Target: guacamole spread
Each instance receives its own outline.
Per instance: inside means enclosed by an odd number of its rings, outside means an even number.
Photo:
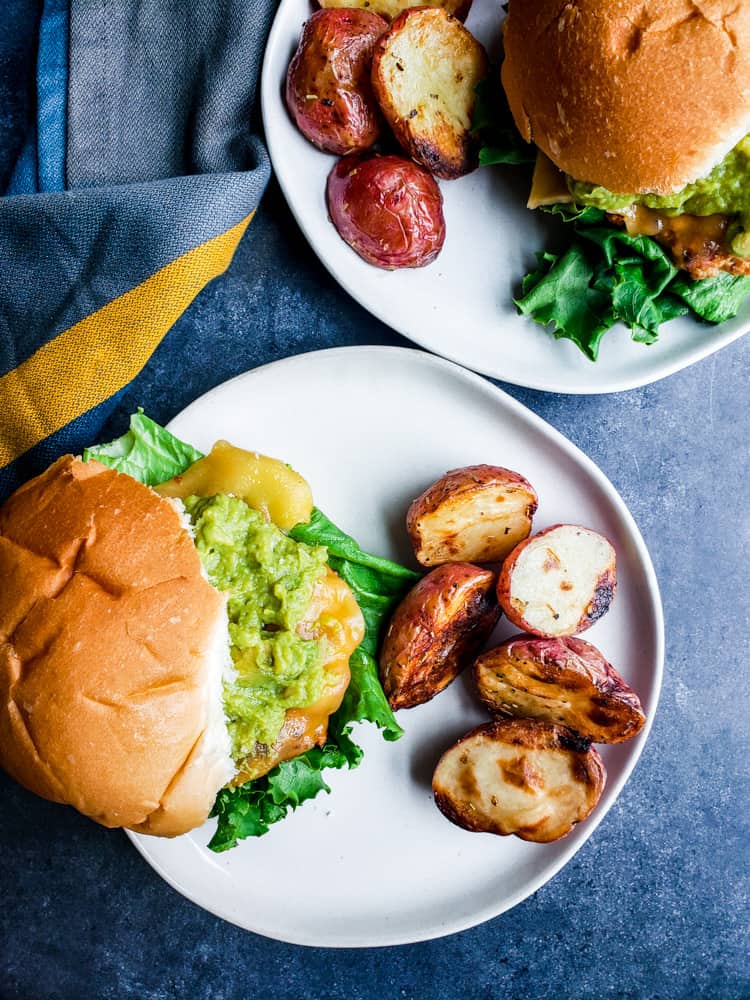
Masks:
[[[750,134],[738,143],[708,175],[686,186],[682,191],[666,196],[643,194],[638,195],[616,194],[604,188],[568,179],[568,186],[576,203],[594,206],[606,211],[620,212],[635,204],[662,211],[668,215],[688,214],[702,216],[721,214],[735,217],[734,225],[729,234],[732,251],[739,256],[750,256]]]
[[[196,547],[211,584],[227,594],[231,656],[237,676],[224,682],[224,701],[234,760],[239,761],[256,752],[256,744],[272,745],[280,732],[287,708],[303,708],[318,700],[324,690],[323,649],[321,640],[299,636],[297,629],[310,604],[315,584],[326,572],[327,549],[295,542],[242,500],[221,494],[211,497],[189,497],[183,501],[193,526]]]

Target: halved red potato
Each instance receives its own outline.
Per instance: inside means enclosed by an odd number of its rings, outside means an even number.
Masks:
[[[420,580],[397,607],[391,620],[381,649],[379,665],[381,682],[392,709],[413,707],[431,699],[455,678],[490,634],[501,613],[494,594],[495,574],[461,562],[439,567]]]
[[[538,501],[536,491],[522,475],[504,468],[490,465],[475,465],[448,472],[412,502],[407,512],[406,525],[417,560],[425,567],[453,561],[482,562],[501,562],[518,543],[529,536]]]
[[[469,173],[478,166],[478,137],[471,132],[476,86],[488,74],[488,60],[484,48],[458,20],[443,9],[419,7],[403,11],[377,43],[374,51],[372,69],[373,89],[385,117],[399,142],[411,156],[438,177],[450,179]]]
[[[564,725],[586,740],[602,743],[616,743],[633,738],[645,724],[645,716],[638,696],[594,646],[579,638],[541,638],[520,634],[483,654],[474,662],[473,675],[482,702],[493,715],[535,718]]]
[[[599,800],[606,781],[606,771],[597,751],[564,727],[536,720],[515,719],[486,723],[468,733],[442,755],[433,774],[433,792],[436,804],[448,819],[467,830],[502,835],[514,834],[526,841],[547,842],[558,840],[589,815]]]
[[[321,10],[314,13],[305,24],[300,42],[287,71],[285,96],[288,109],[298,128],[318,148],[338,155],[369,149],[381,135],[381,118],[371,85],[371,63],[375,42],[386,29],[388,23],[370,11],[356,10]]]
[[[569,636],[587,629],[606,613],[614,596],[616,587],[616,555],[611,543],[599,533],[578,525],[561,524],[549,528],[520,543],[504,562],[498,582],[498,599],[508,619],[520,629],[544,637]]]
[[[351,248],[370,264],[389,270],[406,267],[420,267],[432,263],[442,248],[445,237],[445,225],[442,208],[442,196],[435,180],[427,171],[405,158],[394,156],[348,156],[339,161],[329,175],[327,186],[327,201],[331,219],[340,235]]]
[[[418,3],[413,0],[318,0],[321,8],[364,8],[389,20],[393,20],[408,8],[419,6],[432,7],[441,7],[454,16],[463,21],[468,14],[473,0],[422,0]]]

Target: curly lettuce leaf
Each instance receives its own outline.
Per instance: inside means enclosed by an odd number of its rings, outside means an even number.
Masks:
[[[602,336],[619,321],[630,329],[633,341],[649,344],[656,342],[662,324],[687,313],[707,322],[719,323],[736,315],[750,291],[750,278],[722,273],[712,278],[691,280],[673,264],[666,250],[655,239],[642,235],[631,235],[608,221],[600,209],[558,205],[550,209],[574,230],[569,248],[559,254],[545,253],[538,256],[540,266],[523,279],[522,295],[514,301],[519,311],[543,325],[551,325],[554,337],[572,340],[590,360],[597,361]]]
[[[86,449],[83,456],[85,461],[93,459],[129,475],[145,485],[154,486],[182,473],[188,467],[203,456],[201,452],[179,439],[148,417],[140,409],[130,417],[130,427],[123,436],[105,444]]]
[[[314,748],[291,760],[283,762],[266,775],[240,787],[222,790],[216,798],[211,814],[218,819],[217,828],[208,846],[212,851],[219,852],[231,849],[243,838],[263,836],[273,824],[283,819],[305,801],[314,798],[320,791],[331,792],[323,777],[325,768],[344,768],[348,762],[344,753],[336,745],[327,745],[321,748]]]

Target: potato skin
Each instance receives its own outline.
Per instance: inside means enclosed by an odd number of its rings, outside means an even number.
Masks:
[[[446,237],[440,189],[430,174],[413,162],[397,156],[348,156],[339,161],[328,176],[327,199],[330,218],[344,241],[368,263],[387,270],[409,267],[421,267],[430,263],[438,256]]]
[[[616,553],[610,542],[597,532],[579,525],[556,524],[518,544],[504,562],[497,584],[498,600],[509,621],[521,630],[543,638],[573,635],[589,628],[608,611],[616,591]],[[538,619],[540,607],[550,610],[543,625]],[[522,575],[526,577],[523,588],[524,596],[520,595],[518,581]],[[535,570],[528,568],[532,561],[532,549],[538,565]]]
[[[375,42],[387,27],[385,20],[368,11],[355,9],[351,10],[320,10],[314,13],[305,24],[299,46],[288,67],[285,92],[287,107],[298,128],[312,143],[322,150],[341,155],[370,148],[381,135],[381,118],[371,85],[371,61]]]
[[[495,575],[490,571],[461,562],[438,567],[417,583],[397,608],[391,620],[381,649],[379,665],[381,682],[392,709],[413,707],[431,699],[457,676],[495,626],[500,614],[494,593]]]
[[[529,482],[519,473],[497,466],[482,464],[449,471],[413,501],[407,512],[406,525],[418,562],[427,567],[453,561],[482,562],[501,562],[531,531],[533,516],[538,506],[537,494]]]
[[[543,639],[522,633],[479,656],[473,665],[473,674],[480,700],[493,715],[537,718],[549,722],[563,724],[584,739],[602,743],[617,743],[634,737],[645,724],[645,716],[639,698],[614,668],[593,645],[577,637]]]
[[[465,20],[471,8],[472,0],[423,0],[417,4],[411,0],[320,0],[320,7],[325,8],[365,8],[391,21],[401,14],[405,10],[414,6],[423,6],[440,7],[461,21]]]
[[[373,53],[372,80],[374,93],[387,122],[398,141],[411,157],[440,179],[455,179],[471,172],[478,166],[479,138],[472,131],[472,117],[475,101],[475,87],[488,74],[489,66],[485,49],[462,24],[440,7],[417,7],[406,10],[393,21],[390,28],[377,42]]]
[[[530,719],[509,719],[480,725],[460,739],[441,756],[433,774],[433,794],[437,806],[450,821],[467,830],[507,836],[513,834],[526,841],[548,843],[562,838],[591,813],[600,798],[606,782],[606,771],[597,751],[564,727]]]

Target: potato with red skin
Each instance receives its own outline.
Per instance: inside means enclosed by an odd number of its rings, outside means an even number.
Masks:
[[[531,719],[510,719],[484,724],[468,733],[442,755],[433,774],[433,793],[437,806],[449,820],[467,830],[502,835],[514,834],[526,841],[546,843],[558,840],[589,815],[599,801],[606,782],[606,771],[597,751],[564,727]]]
[[[614,668],[593,645],[579,638],[542,638],[521,634],[478,656],[474,664],[473,675],[480,698],[485,707],[495,716],[528,717],[565,725],[582,738],[601,743],[617,743],[634,737],[643,728],[645,717],[639,698]]]
[[[299,46],[288,67],[285,93],[288,110],[302,134],[321,150],[341,155],[368,149],[379,139],[381,132],[381,117],[371,84],[371,63],[375,42],[387,28],[385,20],[368,11],[355,9],[351,10],[320,10],[314,13],[305,24]]]
[[[520,543],[505,560],[498,581],[497,590],[499,602],[509,621],[523,631],[542,637],[571,636],[587,629],[606,613],[614,597],[616,586],[616,553],[610,542],[601,534],[579,525],[559,524],[546,529]]]
[[[471,8],[472,0],[415,0],[371,0],[319,0],[320,7],[327,8],[365,8],[389,20],[393,20],[409,7],[421,6],[440,7],[461,21],[465,20]]]
[[[442,208],[442,196],[436,181],[426,170],[409,160],[395,156],[348,156],[339,161],[329,175],[327,186],[327,201],[331,220],[344,241],[367,262],[387,270],[409,267],[421,267],[431,263],[438,255],[445,240],[445,225]]]
[[[397,607],[391,620],[381,648],[379,667],[381,683],[392,709],[413,707],[431,699],[455,678],[492,631],[500,615],[494,592],[495,575],[490,571],[461,562],[439,567],[420,580]]]
[[[427,567],[454,561],[479,562],[501,562],[518,543],[529,536],[538,503],[536,491],[523,476],[506,468],[484,464],[449,471],[413,501],[407,512],[406,525],[418,562]]]

